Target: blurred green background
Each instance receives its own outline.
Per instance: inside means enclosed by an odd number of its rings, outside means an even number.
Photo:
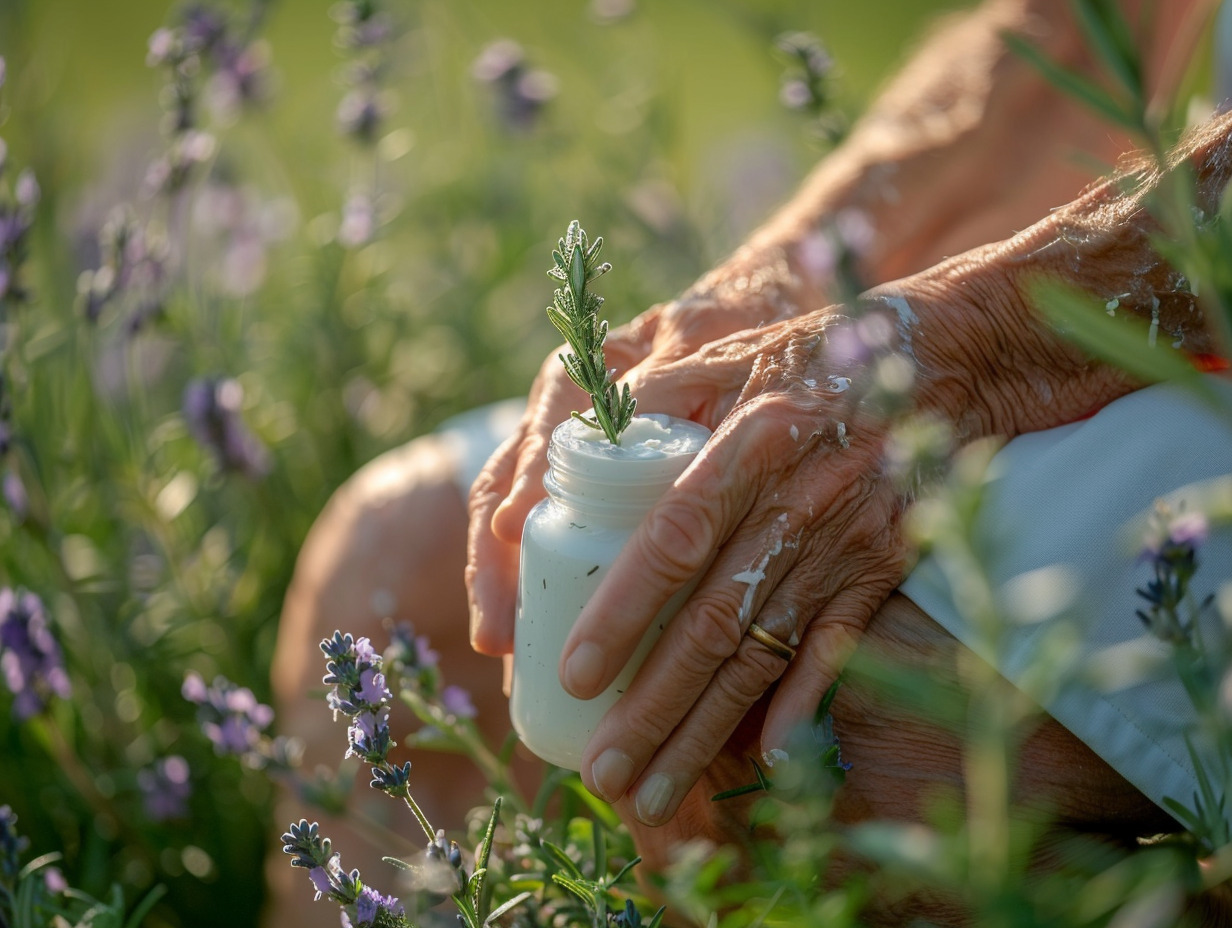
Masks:
[[[8,66],[0,101],[0,135],[8,144],[7,184],[21,167],[33,169],[42,191],[25,277],[33,298],[5,326],[6,383],[16,441],[5,462],[30,493],[29,514],[0,511],[0,584],[31,589],[44,599],[65,652],[75,697],[20,725],[0,697],[0,804],[12,805],[35,854],[61,849],[69,880],[98,895],[116,881],[132,896],[160,882],[170,889],[150,924],[215,926],[223,893],[228,925],[255,925],[261,908],[261,859],[277,850],[269,781],[212,752],[178,693],[186,670],[224,675],[267,699],[269,665],[281,602],[300,542],[330,493],[362,463],[474,404],[523,393],[556,338],[542,313],[552,289],[544,273],[552,246],[572,217],[607,240],[606,312],[615,324],[676,293],[729,251],[787,196],[821,153],[804,117],[778,102],[784,63],[773,47],[779,33],[803,30],[817,35],[837,61],[839,107],[853,117],[938,11],[971,5],[937,0],[655,0],[604,23],[581,0],[413,0],[385,4],[401,26],[385,87],[395,104],[369,149],[338,133],[335,117],[347,73],[329,1],[273,2],[261,30],[272,77],[268,99],[232,122],[204,123],[218,138],[207,181],[239,192],[268,222],[256,284],[237,293],[224,276],[228,233],[163,219],[183,248],[160,315],[134,335],[117,309],[88,324],[77,294],[79,275],[99,266],[98,231],[112,208],[128,202],[142,219],[159,212],[139,191],[146,167],[163,149],[163,75],[145,64],[149,38],[181,9],[159,0],[0,0],[0,52]],[[190,380],[233,377],[243,386],[243,419],[269,452],[271,467],[259,480],[230,473],[192,440],[181,401]],[[495,115],[493,89],[475,80],[471,64],[500,37],[520,43],[529,66],[554,75],[556,90],[530,127],[511,132]],[[190,760],[195,790],[187,816],[158,823],[144,814],[136,772],[172,752]],[[377,192],[381,227],[371,242],[346,249],[335,240],[343,202],[356,186]],[[207,192],[204,176],[185,191],[191,203]],[[246,4],[217,5],[239,16]]]

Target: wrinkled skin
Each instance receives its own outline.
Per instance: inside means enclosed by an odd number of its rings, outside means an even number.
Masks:
[[[911,558],[898,527],[906,501],[883,464],[885,437],[894,420],[867,393],[886,357],[909,369],[908,410],[941,417],[963,442],[981,436],[1009,437],[1075,420],[1134,388],[1127,376],[1089,362],[1033,316],[1028,286],[1041,276],[1059,278],[1101,295],[1122,295],[1123,312],[1145,315],[1159,299],[1164,332],[1185,332],[1188,346],[1203,350],[1195,302],[1151,248],[1141,199],[1106,181],[1004,243],[983,246],[870,291],[863,306],[817,309],[827,286],[802,257],[811,226],[851,202],[873,211],[876,236],[866,275],[910,265],[912,239],[891,247],[904,224],[879,215],[863,181],[884,187],[886,171],[866,170],[851,184],[853,150],[876,152],[906,184],[915,174],[962,178],[964,144],[1004,145],[1006,113],[1046,121],[1064,112],[994,51],[971,58],[991,68],[982,78],[966,72],[914,91],[935,119],[920,120],[909,94],[890,97],[784,212],[680,300],[657,308],[611,334],[609,364],[630,384],[642,410],[692,418],[716,430],[706,449],[652,511],[581,616],[561,655],[560,675],[565,688],[581,699],[598,694],[612,680],[662,603],[703,570],[700,582],[626,694],[597,730],[584,754],[582,776],[588,787],[611,802],[628,795],[631,811],[648,825],[669,821],[684,796],[759,695],[782,676],[766,715],[760,749],[777,748],[787,730],[817,703],[870,618],[900,580]],[[552,359],[540,370],[521,429],[493,457],[471,493],[468,563],[472,643],[483,653],[510,651],[518,540],[527,511],[540,499],[548,435],[582,400]],[[1038,37],[1040,22],[1058,23],[1060,4],[1009,1],[989,4],[959,29],[968,48],[1009,25]],[[831,351],[834,322],[848,315],[885,317],[894,332],[870,351]],[[1225,124],[1190,146],[1213,205],[1226,181]],[[753,621],[800,648],[790,667],[744,634]],[[811,387],[847,375],[860,387],[837,397]],[[1054,47],[1081,63],[1072,34],[1060,29]],[[732,578],[763,570],[753,588]],[[1156,181],[1147,171],[1137,172],[1147,189]],[[963,79],[988,84],[964,90]],[[988,226],[986,211],[972,229]]]
[[[625,378],[648,398],[647,409],[693,418],[717,429],[708,446],[648,515],[581,614],[562,652],[560,674],[564,687],[580,699],[597,695],[612,681],[661,606],[696,575],[706,572],[622,699],[601,723],[584,752],[581,773],[588,788],[613,803],[628,794],[638,820],[651,825],[666,821],[757,697],[786,670],[766,716],[761,750],[777,749],[786,730],[816,706],[860,632],[902,577],[908,559],[898,525],[904,502],[882,463],[888,415],[868,392],[883,361],[911,371],[908,407],[948,421],[960,441],[987,436],[1009,437],[1075,420],[1134,388],[1126,374],[1092,363],[1035,317],[1026,291],[1041,276],[1058,277],[1097,294],[1122,294],[1125,313],[1159,311],[1162,332],[1185,335],[1193,350],[1210,350],[1196,302],[1151,248],[1152,222],[1119,180],[1109,180],[1007,242],[978,249],[868,293],[855,327],[891,330],[885,338],[855,338],[840,306],[720,338],[679,359],[635,365]],[[469,579],[472,584],[472,639],[480,649],[506,650],[511,619],[483,601],[482,567],[493,557],[489,533],[511,552],[530,493],[516,476],[512,495],[502,500],[513,445],[506,445],[472,492]],[[1227,180],[1230,118],[1224,116],[1185,149],[1213,205]],[[789,667],[744,635],[752,620],[801,645]],[[831,396],[822,386],[837,376],[851,377],[853,389]],[[749,570],[766,572],[749,596],[737,576]],[[546,407],[533,401],[529,428]],[[1148,189],[1154,176],[1144,171],[1137,176]]]
[[[831,821],[840,826],[880,820],[902,824],[926,822],[937,801],[965,799],[967,777],[963,734],[927,717],[919,693],[894,692],[881,685],[885,675],[905,670],[924,675],[930,685],[964,699],[972,698],[967,684],[976,657],[903,596],[894,595],[881,607],[861,637],[852,666],[831,708],[843,758],[852,768],[832,801]],[[1049,823],[1037,844],[1035,867],[1045,871],[1060,861],[1051,853],[1075,837],[1131,849],[1139,835],[1175,831],[1175,823],[1055,721],[1041,714],[1023,729],[1018,756],[1030,759],[1015,772],[1008,796],[1023,816]],[[670,821],[656,828],[642,825],[624,800],[618,806],[632,831],[647,872],[658,872],[671,863],[682,845],[699,839],[721,845],[744,847],[753,836],[748,827],[760,793],[714,802],[713,794],[753,780],[749,760],[758,750],[761,716],[771,698],[761,698],[724,744]],[[861,917],[870,925],[903,925],[920,918],[931,924],[969,925],[969,916],[955,900],[937,892],[907,891],[881,884]],[[835,887],[867,865],[848,854],[833,859],[822,880]],[[997,677],[990,682],[998,695],[985,692],[984,698],[1014,698],[1010,685]],[[1217,900],[1204,901],[1213,910],[1223,910]]]

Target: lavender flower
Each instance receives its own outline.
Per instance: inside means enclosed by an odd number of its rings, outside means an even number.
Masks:
[[[331,840],[321,835],[318,823],[301,819],[298,824],[291,824],[289,832],[282,834],[283,852],[292,856],[291,866],[307,869],[311,880],[316,890],[316,899],[326,896],[343,905],[349,905],[355,901],[361,881],[359,871],[354,869],[349,873],[342,870],[339,855],[332,851]]]
[[[47,891],[53,895],[65,893],[69,889],[69,885],[62,871],[56,867],[47,867],[43,870],[44,884]]]
[[[348,750],[344,756],[355,756],[371,764],[380,765],[385,761],[392,746],[388,721],[390,712],[386,707],[376,711],[362,711],[353,716],[352,722],[348,730]]]
[[[315,890],[315,899],[328,898],[342,906],[341,923],[345,928],[371,926],[386,928],[397,928],[408,925],[403,904],[393,895],[384,895],[374,888],[365,884],[358,870],[344,871],[341,865],[340,855],[333,851],[330,840],[321,835],[318,823],[302,819],[282,835],[283,852],[292,856],[291,866],[308,870],[309,878]]]
[[[392,694],[387,687],[380,657],[366,637],[358,638],[336,631],[332,638],[323,640],[320,646],[327,659],[327,673],[322,681],[333,687],[327,697],[327,703],[334,711],[335,719],[340,713],[350,718],[347,756],[357,756],[372,766],[371,786],[384,792],[407,799],[410,795],[407,789],[411,766],[409,761],[400,766],[390,764],[387,753],[396,745],[390,735],[388,720]]]
[[[610,923],[613,928],[643,928],[644,923],[641,914],[631,899],[626,898],[623,911],[613,916]]]
[[[198,673],[190,671],[185,677],[181,692],[184,698],[198,706],[198,723],[219,755],[233,754],[239,756],[253,767],[264,767],[277,760],[277,754],[266,741],[263,734],[273,721],[274,714],[271,707],[258,701],[250,689],[239,686],[219,675],[209,687]]]
[[[449,714],[457,717],[471,719],[475,718],[478,714],[468,691],[457,685],[450,685],[445,686],[441,693],[441,704]]]
[[[385,650],[383,659],[390,671],[402,684],[411,686],[428,698],[434,698],[440,688],[439,655],[431,646],[427,636],[417,635],[411,622],[403,621],[394,625],[390,632],[390,643]]]
[[[217,140],[212,133],[193,129],[186,129],[176,135],[166,153],[149,166],[143,184],[147,196],[176,193],[185,186],[198,169],[210,162],[217,150]]]
[[[345,928],[357,928],[384,923],[389,916],[402,917],[405,913],[405,908],[397,898],[391,895],[383,895],[372,886],[364,886],[360,891],[354,903],[354,919],[345,908],[341,914],[341,925]]]
[[[170,257],[168,244],[163,238],[149,236],[130,208],[124,207],[112,211],[99,233],[99,246],[103,258],[97,270],[84,272],[78,279],[78,297],[87,321],[97,322],[106,307],[115,300],[124,299],[129,309],[126,326],[130,333],[136,333],[151,319],[162,313]]]
[[[793,67],[783,78],[780,88],[780,100],[789,108],[819,114],[829,105],[829,84],[834,67],[833,59],[816,37],[808,33],[801,32],[782,35],[775,42],[776,47],[788,57]]]
[[[392,695],[385,685],[385,678],[381,670],[381,659],[367,637],[354,638],[349,634],[335,633],[332,638],[323,640],[320,646],[327,659],[327,673],[323,679],[325,683],[334,686],[326,699],[336,716],[340,713],[353,717],[365,712],[374,713],[387,708]]]
[[[380,9],[376,3],[368,2],[355,2],[339,3],[334,12],[334,18],[339,24],[336,39],[340,47],[349,51],[377,48],[391,41],[395,36],[394,22],[388,12]]]
[[[804,271],[812,281],[826,285],[837,302],[852,302],[867,286],[859,271],[859,263],[867,255],[875,237],[875,230],[866,211],[854,208],[846,208],[827,218],[801,240],[797,248],[797,257]]]
[[[1196,647],[1197,617],[1211,603],[1210,599],[1190,611],[1189,615],[1182,615],[1182,608],[1189,591],[1189,584],[1198,567],[1197,551],[1209,534],[1209,525],[1203,513],[1177,511],[1160,501],[1152,513],[1140,559],[1151,567],[1154,577],[1135,592],[1147,602],[1147,608],[1137,611],[1138,616],[1154,637],[1184,648]]]
[[[227,296],[248,296],[255,292],[264,280],[268,264],[268,251],[271,244],[287,237],[294,225],[294,207],[286,200],[264,201],[251,190],[216,180],[212,180],[201,188],[196,197],[192,212],[192,225],[195,238],[203,238],[217,255],[213,261],[217,286]]]
[[[336,45],[351,57],[350,66],[343,71],[349,89],[338,106],[336,117],[340,131],[366,147],[374,144],[393,108],[392,96],[382,85],[392,65],[394,48],[399,36],[392,17],[379,0],[342,0],[331,12],[339,25],[336,35]]]
[[[0,196],[0,311],[8,302],[17,303],[24,302],[29,296],[19,282],[19,271],[25,260],[28,238],[35,216],[35,212],[40,196],[40,189],[33,172],[28,169],[21,172],[15,180],[11,197]],[[5,167],[5,152],[0,148],[0,178]]]
[[[345,248],[352,249],[370,243],[375,236],[377,225],[375,207],[371,196],[366,191],[355,191],[349,195],[343,207],[342,216],[337,235],[337,242]]]
[[[20,871],[20,856],[27,849],[29,842],[27,838],[18,834],[16,830],[17,816],[7,804],[0,807],[0,879],[10,884]]]
[[[145,812],[151,821],[158,822],[185,817],[187,810],[187,802],[192,793],[189,764],[181,755],[170,755],[139,771],[137,775],[137,783],[142,795]]]
[[[352,90],[345,95],[340,102],[336,112],[336,120],[340,132],[366,144],[370,144],[376,140],[383,125],[392,108],[387,95],[381,93],[378,88],[366,85]]]
[[[254,478],[265,476],[271,467],[269,452],[262,442],[246,427],[241,416],[243,391],[238,381],[230,378],[202,378],[191,381],[186,387],[183,400],[183,412],[189,431],[203,447],[212,452],[220,468]]]
[[[813,118],[813,127],[824,142],[833,143],[840,139],[846,128],[844,120],[833,111],[833,87],[835,80],[835,63],[818,38],[808,33],[799,32],[782,35],[775,42],[776,47],[788,60],[788,69],[781,78],[779,99],[787,108],[807,114]]]
[[[216,120],[226,123],[234,120],[243,109],[264,101],[269,96],[269,81],[270,59],[268,46],[260,42],[254,42],[244,45],[227,42],[215,55],[215,71],[208,80],[205,92],[207,105]]]
[[[1141,559],[1154,565],[1165,563],[1169,564],[1190,563],[1195,560],[1197,550],[1209,535],[1209,522],[1202,512],[1173,511],[1161,503],[1155,510],[1141,551]]]
[[[456,841],[447,839],[443,830],[439,830],[433,840],[429,841],[423,854],[412,866],[411,886],[429,903],[433,905],[457,893],[465,891],[468,880],[461,850]]]
[[[8,508],[17,522],[24,521],[29,512],[29,500],[25,485],[15,470],[9,469],[4,473],[0,492]],[[0,428],[4,424],[0,423]]]
[[[545,105],[557,94],[558,80],[546,71],[529,68],[520,45],[510,39],[499,39],[486,46],[472,65],[472,76],[493,90],[497,117],[504,128],[511,131],[528,131],[535,126]]]
[[[195,129],[198,123],[197,106],[202,92],[216,119],[227,121],[234,118],[240,108],[265,100],[268,89],[268,51],[264,45],[253,39],[252,34],[261,14],[261,4],[255,4],[248,24],[231,23],[221,11],[201,3],[187,5],[182,11],[177,25],[157,29],[149,39],[146,61],[149,67],[164,69],[169,82],[164,97],[168,100],[167,131],[172,138]]]
[[[71,695],[71,687],[65,671],[59,646],[51,632],[41,600],[35,594],[4,588],[0,590],[0,668],[10,691],[14,694],[13,715],[19,720],[23,720],[45,709],[52,697],[67,698]]]

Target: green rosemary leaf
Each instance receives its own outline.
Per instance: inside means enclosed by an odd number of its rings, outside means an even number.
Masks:
[[[621,391],[616,386],[607,367],[603,347],[609,329],[607,321],[599,319],[598,312],[604,302],[602,298],[588,289],[588,284],[609,271],[612,265],[597,261],[604,240],[599,236],[591,242],[578,221],[574,219],[552,253],[553,265],[546,273],[565,285],[554,291],[553,304],[547,308],[549,320],[565,339],[570,351],[559,356],[569,378],[591,397],[594,413],[593,420],[574,411],[573,415],[589,425],[602,430],[611,443],[619,445],[620,435],[632,420],[637,405],[626,384]]]

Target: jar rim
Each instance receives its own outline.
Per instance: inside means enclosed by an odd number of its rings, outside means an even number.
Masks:
[[[559,424],[553,431],[548,453],[549,466],[575,476],[622,485],[634,485],[662,482],[669,473],[673,480],[700,451],[711,433],[707,427],[687,419],[657,413],[637,415],[626,436],[632,434],[634,441],[614,445],[592,427],[574,417]]]

